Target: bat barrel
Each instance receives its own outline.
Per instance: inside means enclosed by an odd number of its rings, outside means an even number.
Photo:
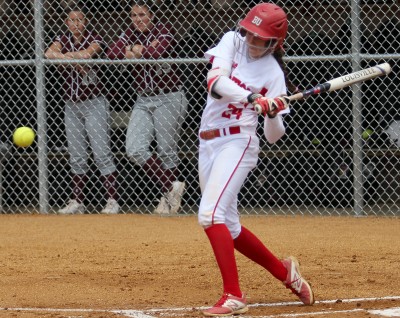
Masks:
[[[353,84],[365,81],[380,76],[387,75],[392,71],[391,67],[389,63],[383,63],[378,65],[349,74],[336,78],[324,83],[316,85],[315,87],[311,88],[299,93],[287,97],[291,101],[303,99],[313,95],[317,95],[324,92],[329,92],[338,90],[349,86]],[[261,107],[257,107],[258,105],[255,108],[257,113],[261,114]]]
[[[388,75],[391,71],[392,70],[390,64],[388,63],[384,63],[374,66],[381,70],[383,76],[384,75]]]
[[[329,91],[333,91],[350,86],[351,85],[371,79],[381,76],[389,74],[391,72],[391,68],[388,63],[384,63],[375,66],[352,73],[345,75],[327,82],[331,84]]]

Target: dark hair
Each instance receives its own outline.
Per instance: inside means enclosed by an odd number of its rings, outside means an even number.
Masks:
[[[137,1],[132,1],[132,7],[134,6],[147,7],[147,8],[152,15],[156,15],[155,14],[158,9],[158,5],[153,1],[149,0],[135,0]]]
[[[82,12],[84,15],[86,17],[88,13],[87,7],[80,3],[71,3],[67,5],[64,11],[65,11],[66,15],[68,15],[72,12]]]
[[[299,89],[298,88],[294,83],[290,81],[286,67],[284,60],[283,62],[284,51],[283,49],[279,49],[273,53],[273,55],[277,61],[281,68],[284,74],[285,78],[286,85],[290,93],[293,93],[298,92]]]

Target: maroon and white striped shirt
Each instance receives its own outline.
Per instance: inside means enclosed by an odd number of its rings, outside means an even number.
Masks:
[[[149,32],[139,32],[132,26],[125,31],[119,38],[115,44],[107,51],[107,56],[111,59],[125,59],[125,46],[139,44],[145,46],[142,54],[142,58],[151,60],[172,58],[176,57],[175,48],[177,44],[171,26],[157,23]],[[156,64],[137,64],[132,66],[132,75],[135,80],[133,88],[140,94],[141,91],[178,91],[181,85],[179,77],[179,69],[176,64],[168,63]],[[159,43],[155,48],[150,44],[157,39]]]
[[[64,99],[74,101],[82,101],[93,98],[100,95],[103,89],[103,85],[100,79],[101,75],[99,66],[95,65],[80,65],[85,68],[85,72],[83,74],[73,66],[67,65],[63,71],[62,74],[65,79],[64,85],[63,85],[65,92]],[[86,30],[82,42],[78,44],[74,43],[73,37],[71,33],[67,33],[56,37],[55,42],[59,42],[62,46],[61,53],[75,52],[87,49],[93,42],[97,42],[102,48],[106,47],[100,35]]]

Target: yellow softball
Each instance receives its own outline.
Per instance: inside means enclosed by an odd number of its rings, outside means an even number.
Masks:
[[[365,130],[364,131],[362,134],[362,138],[365,140],[369,138],[374,132],[372,129],[369,128]]]
[[[15,130],[15,131],[13,135],[13,141],[16,146],[21,147],[26,147],[30,146],[33,142],[35,137],[35,132],[29,127],[20,127]]]

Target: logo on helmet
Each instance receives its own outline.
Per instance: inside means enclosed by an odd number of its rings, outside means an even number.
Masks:
[[[262,24],[262,19],[258,18],[260,17],[254,16],[253,21],[252,19],[252,23],[258,26],[260,26],[261,22]]]

